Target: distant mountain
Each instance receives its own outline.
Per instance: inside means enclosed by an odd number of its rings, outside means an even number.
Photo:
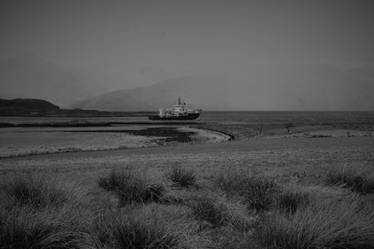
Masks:
[[[147,87],[142,87],[126,90],[120,90],[111,92],[83,101],[76,103],[71,107],[84,109],[115,110],[137,111],[142,110],[154,110],[160,107],[168,107],[175,103],[178,96],[188,103],[196,107],[208,110],[213,110],[226,109],[228,105],[227,100],[229,89],[227,79],[222,74],[207,75],[183,77],[166,80]]]
[[[46,99],[62,106],[70,104],[79,100],[85,99],[102,91],[93,87],[90,80],[79,71],[73,68],[64,67],[34,54],[25,54],[16,57],[0,60],[0,98],[35,98]]]
[[[131,116],[142,116],[152,114],[147,112],[115,112],[92,110],[70,109],[62,109],[58,106],[47,101],[40,99],[30,99],[20,98],[18,99],[0,99],[0,116],[42,116],[65,117],[111,117],[118,116],[116,117]],[[3,128],[5,123],[0,123],[0,126]],[[5,125],[10,125],[9,127],[15,126],[8,123]]]
[[[26,114],[24,115],[33,114],[39,114],[54,113],[59,111],[60,109],[58,106],[51,103],[47,101],[39,99],[0,99],[0,115],[15,115],[15,114],[19,115]]]

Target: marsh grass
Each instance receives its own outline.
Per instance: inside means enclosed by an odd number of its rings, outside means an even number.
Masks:
[[[61,205],[68,200],[67,194],[62,189],[58,189],[56,185],[52,183],[48,183],[40,178],[37,178],[33,176],[27,176],[23,177],[17,177],[10,180],[4,183],[0,187],[0,191],[3,196],[9,198],[13,205],[28,206],[39,209],[49,206],[56,206]]]
[[[239,231],[236,229],[230,226],[225,226],[220,229],[214,234],[212,236],[212,242],[209,248],[220,249],[264,249],[263,247],[258,244],[258,242],[253,239],[250,232],[246,231]]]
[[[338,168],[340,169],[334,168],[329,170],[324,181],[328,184],[335,185],[339,185],[348,188],[357,193],[364,194],[370,193],[374,191],[374,184],[373,171],[371,174],[365,170],[357,169],[350,167]]]
[[[218,203],[217,201],[212,198],[201,198],[191,203],[191,209],[193,210],[193,214],[196,219],[202,221],[208,222],[214,226],[222,226],[227,225],[230,219],[230,214],[228,209],[227,206],[223,205],[222,203]]]
[[[350,199],[344,201],[332,200],[319,201],[308,206],[304,209],[297,210],[293,215],[285,215],[281,213],[274,213],[270,215],[264,215],[264,218],[259,221],[255,231],[255,236],[266,248],[273,249],[279,248],[286,249],[317,249],[321,248],[348,249],[368,249],[374,247],[374,210],[360,208],[359,202],[354,199]]]
[[[188,188],[196,185],[196,176],[193,170],[189,170],[185,168],[179,167],[173,167],[167,174],[166,172],[166,177],[171,181],[172,181],[174,185],[179,187]]]
[[[232,202],[227,199],[223,196],[216,195],[212,194],[203,194],[189,200],[186,204],[188,206],[192,209],[193,214],[196,219],[201,222],[206,222],[214,228],[229,226],[237,230],[242,231],[248,231],[252,225],[252,221],[248,215],[247,217],[246,207],[238,202]]]
[[[15,177],[11,177],[2,183],[0,189],[1,202],[0,207],[0,248],[25,249],[23,248],[43,249],[66,248],[86,248],[89,243],[88,235],[84,230],[84,226],[80,215],[78,215],[80,211],[78,207],[79,197],[83,197],[81,188],[73,188],[68,184],[63,185],[58,181],[47,181],[43,176],[25,175]]]
[[[169,210],[160,210],[161,205],[149,207],[145,206],[136,207],[127,206],[127,208],[101,214],[94,223],[92,234],[96,239],[96,244],[98,248],[109,248],[146,249],[160,249],[187,248],[182,246],[193,242],[188,240],[191,233],[189,226],[184,226],[184,220],[176,217],[177,213],[170,214],[170,210],[178,212],[178,208],[168,207]],[[183,216],[183,214],[178,215]]]
[[[0,211],[0,242],[1,248],[23,249],[27,248],[40,249],[51,249],[64,248],[68,249],[85,248],[89,245],[88,235],[77,226],[72,225],[73,221],[69,219],[66,215],[63,215],[55,210],[51,212],[49,211],[36,211],[27,207],[18,207],[11,210],[6,210],[4,209]]]
[[[165,189],[162,185],[158,184],[149,184],[145,176],[137,172],[127,170],[125,171],[112,171],[108,176],[100,178],[98,181],[99,186],[103,188],[108,191],[111,191],[115,193],[119,199],[120,206],[138,202],[139,203],[146,202],[159,201],[165,191]]]
[[[291,214],[295,213],[298,209],[303,208],[305,208],[310,202],[310,198],[308,193],[299,191],[293,188],[289,189],[285,189],[283,190],[275,196],[276,207],[279,211]]]
[[[39,176],[35,175],[22,175],[18,176],[12,176],[8,179],[2,182],[0,186],[0,197],[4,200],[3,207],[6,202],[9,207],[18,206],[27,206],[35,209],[54,208],[59,208],[65,205],[78,205],[81,200],[87,195],[86,190],[81,187],[80,185],[59,179],[54,179],[52,178],[47,180],[47,177],[42,175]]]
[[[269,210],[274,203],[274,196],[278,190],[277,186],[274,180],[270,178],[263,176],[253,176],[245,172],[237,171],[230,171],[226,170],[219,173],[215,180],[216,186],[220,188],[223,191],[230,195],[237,195],[241,196],[249,209],[258,211]]]

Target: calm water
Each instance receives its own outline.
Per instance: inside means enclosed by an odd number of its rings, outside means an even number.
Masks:
[[[145,127],[143,126],[134,124],[132,125],[118,125],[114,127],[97,127],[61,128],[48,127],[44,128],[40,127],[26,128],[0,128],[0,157],[4,157],[33,154],[88,150],[104,150],[111,149],[155,146],[158,144],[155,137],[140,136],[136,136],[123,132],[108,132],[114,129],[140,129]],[[214,123],[229,124],[233,123],[241,125],[259,123],[263,124],[270,123],[295,123],[299,124],[348,123],[374,123],[374,112],[203,112],[197,123]],[[26,123],[90,122],[100,123],[109,122],[150,122],[146,117],[90,117],[88,118],[66,117],[0,117],[0,123],[13,123],[17,124]],[[83,132],[68,132],[72,129],[85,131]],[[96,129],[100,129],[105,132],[89,132]]]
[[[274,123],[295,122],[299,123],[322,122],[374,122],[374,111],[359,112],[353,111],[331,112],[292,112],[288,111],[282,112],[258,111],[260,112],[250,111],[218,111],[212,112],[207,111],[202,113],[201,117],[195,122],[203,122],[244,123]],[[86,122],[147,122],[149,121],[147,117],[82,117],[8,117],[0,117],[0,123],[4,122],[15,123],[37,123],[60,122],[70,122],[68,121],[79,122],[81,121]]]
[[[200,120],[207,122],[224,122],[247,123],[284,123],[288,122],[303,123],[315,123],[332,122],[336,123],[343,122],[374,122],[374,111],[360,112],[351,112],[347,111],[341,112],[295,112],[297,111],[292,112],[288,111],[280,112],[272,112],[268,111],[264,112],[244,111],[228,111],[226,112],[206,112],[201,116]]]

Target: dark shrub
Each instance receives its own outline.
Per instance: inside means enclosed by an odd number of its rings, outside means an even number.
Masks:
[[[191,170],[190,170],[183,168],[178,167],[174,167],[170,172],[166,174],[166,177],[173,182],[176,186],[183,187],[187,188],[192,186],[195,185],[196,179],[195,173]]]

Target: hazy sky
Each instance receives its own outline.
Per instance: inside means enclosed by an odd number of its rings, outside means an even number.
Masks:
[[[233,108],[247,109],[254,105],[260,109],[297,108],[337,109],[374,108],[374,104],[366,94],[374,89],[374,1],[350,0],[271,1],[229,0],[225,1],[183,0],[147,0],[120,1],[72,0],[24,0],[0,0],[0,90],[8,96],[35,94],[31,88],[38,88],[38,82],[46,81],[54,87],[61,88],[60,93],[51,93],[52,89],[43,93],[55,95],[57,101],[63,104],[108,91],[149,85],[167,79],[204,74],[225,74],[231,87],[230,97]],[[257,102],[249,101],[248,96],[257,100]],[[333,95],[334,101],[329,100],[329,94]],[[317,94],[324,91],[320,100]],[[66,83],[70,89],[63,89]],[[312,99],[309,92],[315,93]],[[359,81],[357,88],[353,87]]]

